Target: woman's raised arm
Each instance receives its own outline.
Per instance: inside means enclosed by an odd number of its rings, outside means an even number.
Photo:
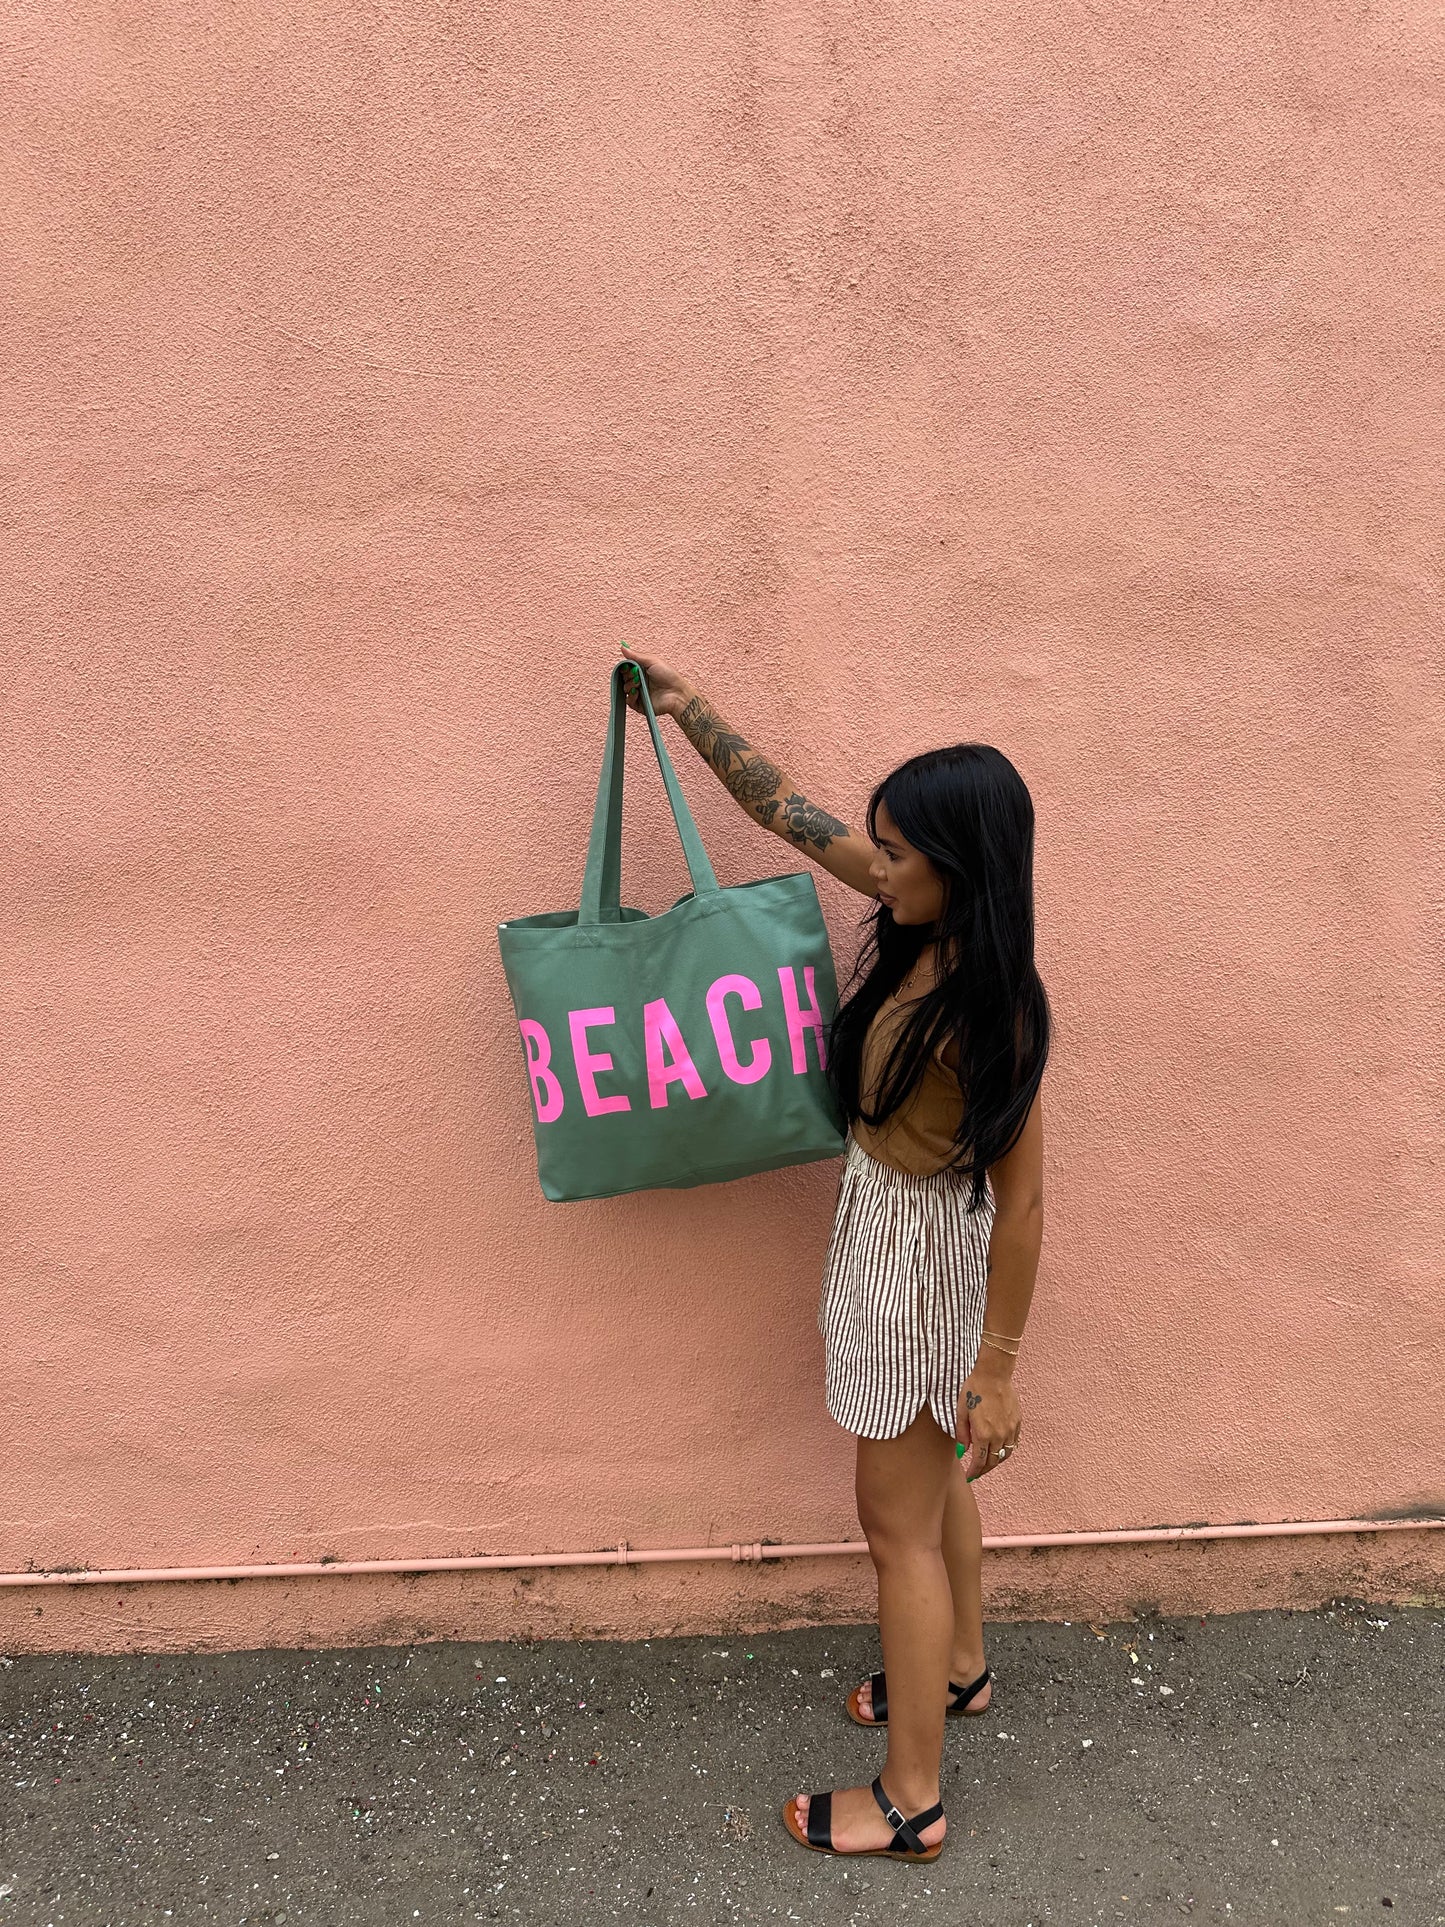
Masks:
[[[875,897],[878,888],[870,873],[873,857],[869,841],[805,796],[781,769],[727,723],[697,688],[677,672],[624,646],[624,656],[646,676],[655,712],[671,715],[739,804],[763,827],[799,848],[844,883],[865,896]],[[631,707],[641,709],[640,696],[634,688],[626,697]]]

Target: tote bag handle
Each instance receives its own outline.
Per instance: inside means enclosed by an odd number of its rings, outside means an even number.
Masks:
[[[610,690],[611,702],[608,727],[585,868],[578,925],[620,922],[621,853],[625,722],[627,713],[626,678],[635,666],[624,660],[613,667]],[[643,707],[695,895],[714,893],[720,888],[662,740],[644,673],[638,668]]]

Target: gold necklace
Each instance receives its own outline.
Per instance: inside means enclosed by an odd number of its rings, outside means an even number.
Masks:
[[[917,976],[922,959],[921,955],[915,962],[899,990],[905,990],[912,987]]]

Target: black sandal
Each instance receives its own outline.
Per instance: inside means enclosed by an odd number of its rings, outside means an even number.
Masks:
[[[881,1726],[888,1724],[886,1679],[882,1671],[871,1674],[873,1718],[865,1719],[855,1710],[856,1700],[861,1687],[855,1688],[845,1701],[845,1709],[853,1723],[866,1727]],[[971,1708],[970,1703],[992,1677],[986,1665],[981,1675],[967,1687],[949,1681],[949,1692],[957,1696],[946,1706],[946,1717],[954,1717],[966,1714],[971,1717],[987,1712],[989,1708]]]
[[[880,1777],[871,1782],[871,1791],[893,1830],[893,1844],[886,1848],[845,1850],[834,1847],[831,1840],[831,1791],[811,1795],[806,1832],[799,1830],[793,1817],[793,1799],[786,1802],[783,1811],[784,1825],[793,1838],[811,1850],[847,1857],[885,1857],[920,1863],[933,1862],[941,1853],[947,1837],[932,1846],[925,1846],[920,1837],[922,1831],[943,1817],[944,1809],[941,1801],[911,1818],[905,1818],[887,1798]]]

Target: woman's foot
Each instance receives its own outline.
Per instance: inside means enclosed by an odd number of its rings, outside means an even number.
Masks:
[[[954,1683],[968,1686],[986,1670],[983,1656],[967,1656],[960,1662],[956,1654],[951,1661],[949,1677],[951,1687]],[[859,1722],[865,1724],[887,1724],[874,1720],[872,1680],[871,1676],[854,1691],[852,1701]],[[992,1683],[991,1679],[969,1699],[967,1709],[970,1714],[983,1713],[991,1701]],[[945,1707],[950,1710],[958,1704],[961,1696],[950,1690]]]
[[[894,1832],[869,1787],[836,1789],[831,1796],[831,1838],[834,1850],[843,1853],[887,1849],[895,1844]],[[788,1804],[794,1815],[799,1831],[806,1836],[811,1795],[796,1794]],[[947,1828],[946,1818],[941,1817],[921,1831],[919,1836],[925,1848],[935,1847],[944,1840]],[[889,1793],[907,1817],[926,1811],[939,1798],[936,1791],[923,1798],[901,1804],[890,1788]]]

